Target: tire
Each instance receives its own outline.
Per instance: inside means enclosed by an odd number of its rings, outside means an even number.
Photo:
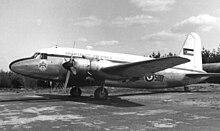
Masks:
[[[71,89],[70,92],[70,96],[73,97],[80,97],[82,92],[80,88],[76,87],[75,87]]]
[[[106,100],[108,97],[108,93],[107,89],[103,87],[100,87],[96,89],[94,95],[96,99],[101,100]]]

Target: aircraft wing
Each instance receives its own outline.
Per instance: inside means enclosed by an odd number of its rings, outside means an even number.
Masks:
[[[186,74],[186,76],[191,77],[220,77],[220,73],[200,73],[196,74]]]
[[[103,68],[102,71],[109,74],[122,76],[123,77],[139,77],[144,75],[147,73],[153,73],[164,70],[165,69],[173,67],[184,63],[189,62],[189,59],[184,58],[176,56],[172,57],[171,57],[155,59],[150,60],[142,61],[131,63],[119,65]]]

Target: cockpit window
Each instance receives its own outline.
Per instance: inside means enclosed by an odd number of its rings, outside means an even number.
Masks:
[[[46,53],[42,53],[40,58],[43,59],[47,59],[47,54]]]
[[[38,58],[36,57],[40,55],[40,53],[36,53],[31,57],[34,58]]]

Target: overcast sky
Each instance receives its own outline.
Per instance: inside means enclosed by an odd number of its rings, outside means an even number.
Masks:
[[[56,45],[64,47],[73,47],[75,40],[77,48],[84,48],[88,45],[93,47],[93,50],[99,50],[140,55],[148,55],[155,51],[159,51],[163,53],[173,52],[174,53],[179,53],[180,49],[187,34],[191,32],[197,32],[201,37],[203,46],[207,49],[211,50],[218,47],[220,43],[220,0],[0,0],[0,68],[7,71],[9,63],[14,60],[23,57],[31,56],[37,50],[44,48],[52,47]]]

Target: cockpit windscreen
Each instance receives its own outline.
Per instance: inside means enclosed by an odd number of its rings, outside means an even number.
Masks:
[[[32,57],[32,58],[36,58],[41,54],[37,52],[38,53],[35,53]]]

